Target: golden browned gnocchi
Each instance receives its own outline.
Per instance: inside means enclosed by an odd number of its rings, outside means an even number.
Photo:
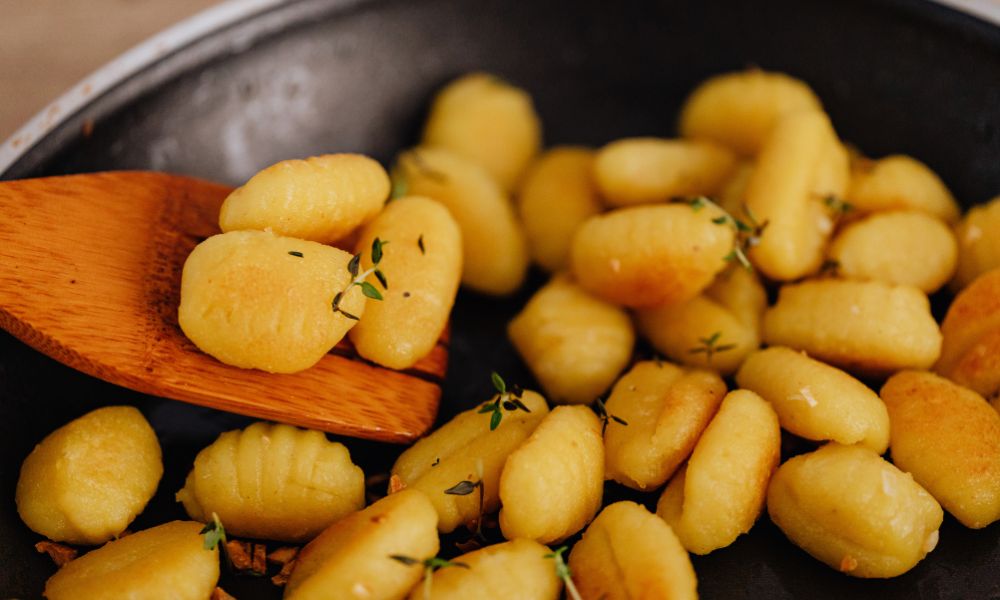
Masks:
[[[839,275],[854,279],[883,281],[889,283],[910,285],[930,294],[948,282],[955,270],[958,251],[954,235],[948,226],[938,219],[920,211],[896,211],[876,214],[848,225],[833,239],[827,256],[834,261]]]
[[[584,147],[562,146],[549,149],[530,167],[521,185],[517,199],[519,211],[523,223],[531,257],[538,265],[552,273],[568,267],[570,247],[574,233],[586,219],[601,212],[602,206],[592,175],[594,151]]]
[[[422,560],[436,555],[439,549],[437,529],[437,514],[425,495],[417,491],[404,490],[379,500],[363,510],[351,514],[331,525],[301,550],[284,592],[284,598],[291,600],[330,599],[402,600],[424,575],[421,565],[407,565],[391,557],[395,555]]]
[[[692,600],[697,598],[697,580],[688,555],[672,530],[665,522],[634,502],[621,501],[605,507],[572,549],[568,563],[576,585],[582,597],[586,599],[627,600],[635,598],[653,598],[667,600]]]
[[[186,260],[181,281],[179,323],[186,336],[201,350],[226,364],[278,373],[293,373],[312,366],[340,341],[356,321],[345,316],[343,312],[362,317],[366,300],[358,286],[348,288],[352,280],[348,265],[352,257],[349,253],[319,243],[279,236],[263,231],[235,231],[210,237],[195,248]],[[335,296],[342,291],[341,312],[333,311],[332,304]]]
[[[492,75],[481,73],[472,73],[453,81],[439,92],[432,104],[423,135],[422,145],[445,148],[482,165],[506,191],[513,190],[530,161],[539,151],[541,143],[541,125],[529,95],[524,91]]]
[[[951,193],[937,175],[920,161],[906,155],[893,155],[874,161],[863,158],[853,161],[851,181],[847,198],[853,206],[863,212],[871,212],[902,209],[923,211],[948,223],[953,223],[958,220],[960,212],[959,207]]]
[[[431,501],[439,516],[438,527],[442,533],[449,533],[461,524],[472,525],[484,515],[499,509],[499,483],[504,462],[510,454],[522,444],[549,412],[543,396],[531,391],[524,391],[521,400],[530,413],[520,409],[509,411],[501,407],[502,417],[498,427],[491,429],[492,414],[471,409],[458,414],[447,423],[403,452],[390,470],[402,486],[423,492]],[[469,488],[465,493],[445,493],[464,481],[477,485],[476,489]]]
[[[288,425],[259,422],[244,429],[226,432],[198,454],[184,486],[175,496],[193,520],[208,521],[216,513],[231,534],[255,538],[304,543],[313,538],[329,525],[344,516],[364,507],[364,475],[361,469],[352,463],[348,451],[342,444],[329,441],[322,432],[299,429]]]
[[[279,235],[326,243],[334,242],[374,217],[381,209],[390,192],[389,178],[384,168],[371,158],[357,154],[332,154],[300,160],[285,160],[260,171],[241,187],[233,191],[221,207],[219,221],[222,232],[242,230],[269,230]]]
[[[218,548],[206,549],[201,534],[202,524],[188,521],[173,521],[111,542],[65,565],[45,583],[44,597],[50,600],[88,600],[122,598],[149,600],[168,598],[180,600],[203,600],[211,595],[220,575]]]
[[[821,266],[826,242],[833,229],[832,219],[823,201],[823,197],[842,197],[847,180],[848,164],[846,154],[839,142],[827,116],[820,111],[805,111],[792,114],[779,120],[767,138],[748,182],[745,194],[747,214],[758,226],[767,223],[749,254],[751,261],[769,278],[785,281],[797,279],[814,272]]]
[[[767,507],[772,521],[797,545],[814,557],[833,568],[852,576],[866,578],[884,578],[897,576],[911,569],[937,545],[943,514],[940,506],[910,475],[899,470],[868,448],[830,443],[814,452],[792,458],[782,465],[773,476],[768,492]]]
[[[546,544],[563,540],[582,529],[596,514],[601,504],[604,480],[604,449],[600,420],[587,406],[560,406],[551,411],[524,443],[506,459],[499,484],[499,494],[502,507],[499,517],[501,530],[507,539],[526,538]]]
[[[759,337],[763,315],[768,304],[766,291],[755,273],[737,264],[733,264],[718,275],[715,280],[704,292],[704,296],[725,307],[746,327],[752,330]]]
[[[30,529],[53,540],[78,544],[99,544],[118,536],[144,508],[153,495],[163,472],[160,447],[155,433],[139,410],[129,406],[112,406],[98,409],[74,420],[51,433],[34,448],[22,465],[15,492],[18,513]]]
[[[722,74],[709,79],[698,86],[686,100],[681,112],[679,130],[684,137],[710,139],[731,148],[740,154],[752,156],[757,154],[777,121],[784,116],[799,111],[821,109],[820,101],[806,83],[781,73],[753,69],[745,71]]]
[[[845,372],[809,357],[805,354],[785,347],[776,346],[753,353],[744,362],[736,376],[738,385],[761,395],[775,410],[783,428],[801,437],[818,441],[831,440],[847,445],[859,443],[882,455],[889,445],[889,418],[885,405],[870,388]]]
[[[882,388],[881,395],[887,405],[891,422],[891,453],[894,464],[908,472],[938,500],[944,508],[967,527],[978,529],[1000,520],[1000,417],[980,395],[931,373],[907,371],[892,376]]]
[[[435,572],[431,580],[429,597],[424,586],[418,586],[410,593],[409,600],[467,600],[473,598],[481,600],[558,600],[562,587],[551,559],[544,557],[550,552],[548,548],[535,541],[524,539],[514,539],[507,542],[491,545],[456,557],[452,562],[461,563],[466,567],[446,567]]]
[[[958,264],[951,287],[954,292],[959,291],[985,272],[1000,267],[1000,205],[1000,195],[986,203],[972,207],[965,215],[954,230],[958,244]]]
[[[687,204],[676,204],[632,207],[619,209],[590,218],[580,228],[574,237],[571,253],[571,266],[574,277],[584,289],[611,302],[630,307],[648,307],[685,301],[694,297],[712,282],[713,277],[726,266],[726,257],[733,248],[734,234],[731,227],[712,222],[724,215],[721,210],[711,204],[699,209]]]
[[[907,368],[925,369],[934,364],[940,352],[941,334],[930,312],[930,305],[926,295],[914,287],[874,282],[864,282],[825,279],[782,286],[776,304],[764,314],[764,341],[771,345],[782,345],[805,351],[816,358],[854,373],[879,375]]]
[[[941,326],[943,339],[941,355],[934,369],[938,373],[988,398],[1000,398],[1000,268],[986,273],[975,280],[958,294],[950,306]]]
[[[666,201],[678,197],[713,195],[721,188],[734,168],[735,160],[730,151],[711,142],[654,138],[629,138],[613,142],[603,147],[597,154],[594,164],[594,177],[602,195],[613,207]]]
[[[442,203],[456,220],[462,233],[463,251],[462,283],[475,291],[497,295],[509,294],[519,288],[525,277],[529,260],[525,235],[509,199],[489,174],[480,166],[450,151],[440,148],[420,148],[400,154],[394,175],[405,183],[409,194],[427,196]]]
[[[608,414],[617,416],[629,424],[610,423],[605,433],[606,477],[634,489],[643,490],[655,488],[666,482],[677,468],[688,456],[719,406],[726,391],[725,383],[713,372],[698,370],[686,370],[667,362],[646,361],[638,363],[616,383],[606,404]]]
[[[390,285],[381,294],[384,300],[367,305],[364,318],[348,333],[360,356],[394,369],[409,368],[432,350],[446,325],[455,299],[461,275],[462,253],[461,233],[455,221],[444,207],[435,201],[421,197],[408,197],[395,200],[364,229],[356,244],[356,252],[362,254],[362,269],[372,267],[369,250],[376,238],[389,243],[378,267]]]
[[[620,373],[627,365],[632,353],[635,337],[631,321],[623,309],[590,295],[565,276],[557,276],[535,293],[522,310],[508,325],[508,334],[515,347],[540,383],[548,398],[557,403],[590,403],[609,388]]]
[[[781,439],[778,417],[768,403],[752,391],[736,390],[726,396],[717,413],[700,438],[687,464],[668,484],[657,505],[657,513],[670,525],[685,548],[697,554],[704,554],[729,545],[740,535],[749,531],[763,508],[769,480],[779,461]]]

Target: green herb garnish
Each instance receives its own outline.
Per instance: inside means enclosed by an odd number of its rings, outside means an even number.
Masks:
[[[559,578],[565,583],[567,595],[571,600],[583,600],[573,582],[571,570],[564,560],[562,556],[567,550],[568,546],[563,546],[548,554],[544,554],[544,558],[553,560],[555,564],[556,573]]]
[[[200,534],[204,535],[203,547],[207,550],[212,550],[222,544],[223,548],[227,540],[225,530],[223,525],[217,514],[212,512],[212,521],[208,523],[201,529]]]
[[[436,557],[432,557],[421,560],[404,555],[390,555],[390,558],[407,566],[422,565],[424,570],[424,596],[425,600],[430,600],[431,596],[432,574],[438,570],[449,567],[470,568],[466,563],[444,559]]]
[[[713,357],[715,354],[734,349],[737,344],[725,344],[719,345],[718,343],[722,335],[722,331],[717,331],[707,337],[698,338],[700,345],[688,350],[688,354],[695,354],[704,353],[706,356],[706,363],[710,365]]]
[[[295,257],[302,258],[304,256],[302,252],[296,251],[289,251],[288,254]]]
[[[336,294],[332,302],[332,308],[335,313],[339,313],[352,320],[360,320],[357,316],[342,309],[340,305],[346,292],[355,286],[359,286],[366,297],[376,300],[383,300],[383,296],[375,286],[367,281],[368,276],[373,274],[384,289],[388,289],[388,283],[383,272],[378,267],[383,255],[383,247],[390,242],[382,241],[377,237],[372,241],[371,252],[372,267],[360,273],[360,264],[362,253],[355,254],[348,263],[348,271],[352,278],[346,289]]]
[[[521,401],[523,391],[520,387],[515,385],[509,391],[501,376],[496,372],[491,372],[491,381],[497,392],[494,400],[486,403],[478,409],[479,414],[491,413],[490,430],[495,430],[501,423],[503,416],[503,409],[509,412],[520,410],[530,413],[530,409]]]
[[[427,253],[426,252],[424,242],[423,234],[420,234],[417,241],[417,244],[420,250],[422,255]]]
[[[602,422],[602,428],[601,432],[603,437],[611,420],[624,426],[628,426],[628,422],[619,417],[608,413],[604,402],[601,398],[597,398],[592,408]]]

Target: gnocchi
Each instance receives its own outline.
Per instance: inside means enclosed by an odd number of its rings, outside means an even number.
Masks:
[[[871,212],[902,209],[922,211],[950,224],[955,223],[959,217],[959,207],[951,193],[939,177],[927,166],[914,158],[903,155],[893,155],[874,161],[862,158],[853,162],[851,182],[847,197],[853,206],[863,212]]]
[[[941,326],[943,340],[940,358],[934,368],[936,372],[988,398],[996,399],[1000,393],[1000,268],[979,277],[957,295],[949,308]]]
[[[950,287],[956,293],[987,271],[1000,267],[1000,242],[994,232],[1000,230],[1000,195],[986,203],[971,208],[956,226],[955,233],[958,245],[958,261],[956,271]]]

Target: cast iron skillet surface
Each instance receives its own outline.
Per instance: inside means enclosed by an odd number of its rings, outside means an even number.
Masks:
[[[1000,29],[931,3],[894,0],[802,0],[617,3],[599,1],[407,0],[305,0],[291,3],[236,24],[165,57],[68,118],[1,176],[10,178],[123,168],[168,170],[236,184],[275,160],[334,151],[362,151],[388,163],[398,150],[416,142],[431,94],[453,76],[478,68],[494,72],[531,91],[544,122],[546,143],[600,144],[628,135],[673,135],[679,104],[695,84],[710,74],[755,65],[801,76],[817,90],[841,136],[875,157],[898,151],[920,157],[939,173],[965,205],[985,201],[1000,190]],[[157,428],[167,468],[157,495],[133,529],[185,516],[173,499],[197,451],[225,430],[245,425],[248,419],[140,395],[88,377],[60,365],[2,333],[0,347],[0,597],[37,597],[54,566],[31,548],[38,539],[17,518],[13,497],[19,466],[34,444],[56,427],[96,407],[124,403],[137,405]],[[693,557],[702,599],[773,598],[1000,599],[1000,524],[973,533],[946,516],[938,548],[910,573],[889,581],[859,581],[836,573],[788,543],[764,515],[749,535],[707,557]],[[505,338],[504,326],[542,279],[536,272],[527,290],[503,302],[462,292],[453,319],[452,363],[442,407],[442,419],[489,396],[489,371],[497,369],[510,381],[534,383]],[[386,469],[399,448],[346,440],[354,458],[370,473]],[[280,597],[280,590],[266,582],[224,576],[223,587],[241,599]],[[629,496],[616,485],[608,484],[609,498]],[[80,133],[86,119],[96,123],[91,136]],[[640,497],[652,506],[657,494]]]

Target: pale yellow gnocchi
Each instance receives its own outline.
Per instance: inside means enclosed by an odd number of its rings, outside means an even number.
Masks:
[[[678,197],[715,195],[723,185],[734,168],[735,160],[731,152],[722,146],[706,141],[678,140],[646,137],[621,139],[604,146],[597,154],[594,164],[594,178],[603,197],[611,206],[624,206],[666,201]]]
[[[986,203],[972,207],[956,226],[955,233],[958,244],[958,262],[956,272],[950,286],[955,293],[959,291],[985,272],[1000,267],[1000,195]]]
[[[752,156],[757,154],[777,121],[785,115],[805,110],[820,110],[821,104],[815,93],[802,81],[781,73],[752,69],[744,71],[723,74],[711,78],[699,85],[686,100],[681,112],[679,128],[684,137],[709,139],[725,145],[744,155]]]
[[[621,501],[605,507],[584,533],[582,539],[574,545],[569,558],[569,566],[581,597],[586,599],[627,600],[637,598],[653,598],[665,600],[693,600],[697,598],[697,580],[688,555],[672,530],[664,521],[634,502]]]
[[[540,383],[548,398],[555,403],[590,403],[606,391],[629,362],[635,339],[632,323],[623,309],[589,294],[565,276],[557,276],[535,293],[522,310],[508,323],[508,334],[513,344]]]
[[[908,474],[895,467],[868,448],[830,443],[814,452],[792,458],[783,464],[773,476],[768,490],[767,507],[771,519],[790,540],[817,559],[848,575],[865,578],[884,578],[897,576],[911,569],[937,545],[943,513],[935,499]]]
[[[937,324],[931,315],[928,297],[917,288],[874,281],[865,282],[824,279],[782,286],[777,303],[764,314],[764,341],[771,345],[782,345],[805,351],[813,357],[856,374],[873,375],[886,375],[904,368],[926,369],[933,365],[939,356],[942,338]]]
[[[944,508],[966,526],[975,529],[983,528],[1000,519],[1000,417],[980,395],[931,373],[910,371],[895,374],[886,382],[880,393],[888,408],[891,424],[891,455],[896,466],[908,472],[938,500]]]
[[[499,495],[502,506],[498,522],[506,539],[527,538],[546,544],[561,541],[580,530],[595,516],[601,505],[604,481],[604,450],[601,422],[587,406],[560,406],[551,411],[522,445],[509,456],[505,462],[499,484]]]
[[[375,239],[388,243],[378,267],[389,286],[381,292],[383,300],[367,304],[364,317],[348,334],[360,356],[393,369],[408,369],[433,349],[447,324],[460,282],[462,259],[462,242],[460,229],[448,211],[439,203],[424,197],[407,197],[392,201],[374,220],[365,227],[356,244],[355,251],[362,254],[361,269],[372,267],[370,249]],[[372,277],[372,285],[381,285]]]
[[[541,143],[541,125],[530,96],[524,91],[492,75],[481,73],[472,73],[455,80],[442,89],[434,99],[423,133],[422,145],[448,149],[483,166],[506,191],[513,190],[531,160],[539,151]]]
[[[779,461],[781,438],[777,415],[768,403],[752,391],[736,390],[728,394],[696,445],[687,464],[668,484],[657,505],[657,514],[669,524],[685,548],[697,554],[706,554],[729,545],[740,535],[749,531],[763,508],[769,481]]]
[[[943,340],[940,358],[934,368],[937,373],[994,401],[1000,398],[1000,269],[995,269],[980,276],[958,294],[951,304],[941,325]]]
[[[163,472],[160,446],[155,433],[141,413],[132,406],[113,406],[94,410],[53,431],[35,447],[22,464],[15,494],[18,513],[29,528],[55,541],[93,545],[103,543],[121,534],[152,498]]]
[[[603,207],[592,174],[594,151],[587,148],[571,146],[561,146],[550,149],[538,158],[529,169],[521,185],[517,198],[519,213],[522,220],[532,260],[547,271],[556,272],[567,268],[573,235],[582,223],[590,217],[601,212]]]
[[[352,255],[341,250],[314,242],[279,236],[264,231],[234,231],[210,237],[195,248],[185,262],[180,289],[179,323],[186,336],[201,350],[226,364],[276,373],[292,373],[311,367],[343,338],[356,321],[343,314],[362,317],[366,300],[358,286],[349,287],[353,277],[347,268]],[[339,292],[344,292],[338,311],[333,311],[333,301]]]
[[[402,600],[424,575],[421,564],[408,565],[391,557],[404,556],[420,561],[438,554],[437,514],[427,497],[418,491],[405,490],[381,499],[363,510],[355,512],[332,524],[300,551],[284,593],[284,598],[291,600],[330,599]]]
[[[531,391],[524,391],[520,398],[528,412],[521,409],[509,410],[500,406],[502,416],[497,428],[491,429],[492,413],[475,408],[462,412],[426,437],[422,438],[400,455],[390,471],[402,487],[417,490],[427,495],[439,516],[438,527],[442,533],[449,533],[462,524],[472,526],[485,515],[496,511],[500,507],[499,483],[504,462],[528,437],[549,412],[543,396]],[[488,402],[496,402],[496,396]]]
[[[244,429],[226,432],[198,454],[184,486],[176,495],[191,519],[209,522],[216,513],[230,534],[255,538],[296,542],[310,541],[330,524],[364,506],[364,475],[361,469],[352,463],[348,450],[342,444],[329,441],[322,432],[299,429],[288,425],[259,422]]]
[[[863,212],[873,212],[891,210],[915,210],[924,212],[953,225],[958,220],[960,212],[957,202],[943,182],[929,167],[914,158],[903,155],[894,155],[877,160],[860,159],[853,161],[851,181],[847,199],[854,207]]]
[[[838,233],[830,245],[827,256],[835,263],[837,275],[854,279],[883,281],[889,283],[910,285],[931,294],[950,280],[956,268],[958,247],[951,229],[942,221],[921,211],[895,211],[874,214],[862,220],[851,223]]]
[[[50,600],[89,600],[127,598],[137,600],[158,600],[164,598],[180,600],[204,600],[212,594],[220,575],[218,548],[206,549],[201,533],[202,523],[186,521],[174,521],[115,540],[65,565],[46,582],[44,596]]]
[[[776,412],[782,427],[791,433],[807,439],[819,441],[831,440],[846,445],[861,444],[880,454],[885,453],[889,443],[889,416],[883,402],[868,386],[841,370],[811,358],[803,353],[779,345],[750,354],[735,376],[739,386],[757,393],[770,403]]]
[[[676,204],[639,206],[618,209],[589,219],[576,232],[571,251],[571,266],[574,277],[584,289],[613,303],[631,307],[646,307],[683,302],[697,296],[727,264],[726,257],[733,249],[734,233],[732,227],[712,221],[723,216],[722,211],[711,204],[700,208],[683,203]]]
[[[464,565],[443,568],[435,572],[428,585],[418,585],[409,595],[409,600],[466,600],[474,598],[481,600],[559,600],[563,584],[557,576],[552,559],[545,557],[551,551],[540,543],[525,539],[513,539],[506,542],[491,545],[456,557],[452,562]]]
[[[297,160],[282,161],[259,172],[227,197],[220,210],[219,223],[223,232],[242,230],[267,230],[279,235],[304,239],[322,243],[332,243],[371,219],[380,211],[390,192],[390,181],[385,169],[375,160],[359,154],[332,154]]]
[[[749,329],[759,337],[761,329],[761,323],[764,312],[768,305],[767,293],[755,272],[744,268],[737,264],[732,264],[717,276],[715,280],[704,292],[704,296],[727,308],[737,319],[741,324]]]
[[[606,403],[607,412],[625,421],[627,425],[611,421],[605,433],[605,477],[637,490],[653,489],[665,483],[691,452],[706,426],[715,414],[726,392],[726,385],[718,375],[708,371],[683,369],[671,363],[656,361],[644,361],[636,364],[616,383]]]
[[[526,238],[510,200],[486,170],[477,164],[446,149],[424,147],[405,152],[398,158],[393,176],[402,181],[410,194],[429,197],[441,203],[447,208],[458,224],[462,234],[462,284],[478,292],[496,295],[505,295],[517,290],[523,282],[528,267],[529,259]]]

